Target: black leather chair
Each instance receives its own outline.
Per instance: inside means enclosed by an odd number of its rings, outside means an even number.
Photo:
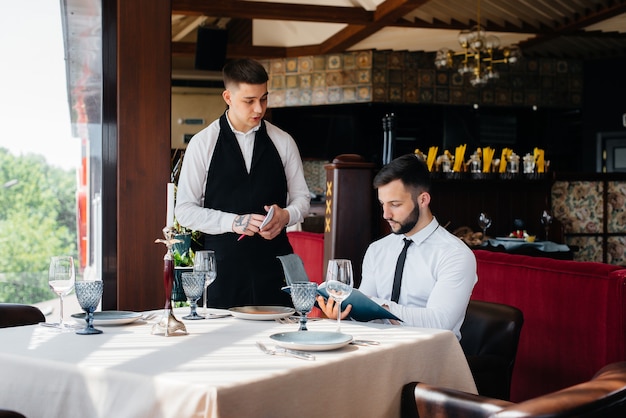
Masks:
[[[24,415],[14,411],[10,410],[0,409],[0,418],[26,418]]]
[[[602,368],[591,380],[554,392],[521,402],[515,403],[454,390],[414,382],[404,386],[402,393],[402,417],[407,418],[450,418],[454,417],[475,418],[535,417],[550,418],[622,418],[626,416],[626,362],[611,363]]]
[[[523,313],[516,307],[499,303],[471,300],[468,306],[465,319],[461,329],[461,345],[465,354],[480,395],[506,400],[510,400],[510,391],[512,375],[521,331],[523,324]]]
[[[4,328],[11,327],[36,324],[40,322],[45,322],[45,317],[39,308],[30,305],[14,303],[0,303],[0,328]]]

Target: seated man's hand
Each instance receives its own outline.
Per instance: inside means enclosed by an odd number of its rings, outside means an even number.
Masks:
[[[316,300],[320,308],[326,317],[333,319],[337,319],[338,313],[338,305],[331,297],[327,300],[321,296],[317,296]],[[348,317],[352,309],[352,305],[348,304],[346,309],[341,312],[341,319],[344,319]]]

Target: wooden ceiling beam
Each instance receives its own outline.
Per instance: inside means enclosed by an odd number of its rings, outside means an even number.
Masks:
[[[340,7],[282,3],[272,3],[236,0],[172,0],[172,14],[200,15],[250,19],[287,20],[335,23],[365,24],[374,21],[374,13],[358,7]]]
[[[620,0],[606,7],[601,7],[594,11],[590,11],[584,15],[577,15],[572,21],[567,24],[563,24],[556,29],[520,43],[521,49],[533,47],[552,40],[560,36],[576,34],[581,30],[586,27],[621,14],[626,12],[626,1]]]
[[[374,21],[365,25],[350,24],[331,37],[321,44],[321,53],[324,54],[344,51],[361,41],[387,26],[396,22],[404,16],[415,9],[428,2],[430,0],[386,0],[378,6],[374,13]]]

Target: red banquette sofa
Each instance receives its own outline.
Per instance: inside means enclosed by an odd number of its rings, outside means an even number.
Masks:
[[[524,318],[512,381],[511,401],[518,402],[589,380],[597,370],[609,363],[626,360],[626,268],[602,263],[569,261],[480,250],[475,250],[479,280],[474,289],[472,299],[503,303],[515,306],[522,310]],[[302,258],[309,278],[317,282],[323,281],[323,234],[304,232],[289,232],[288,236],[295,252]]]

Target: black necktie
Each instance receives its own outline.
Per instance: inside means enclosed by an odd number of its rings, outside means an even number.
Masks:
[[[403,271],[407,252],[408,247],[412,244],[412,240],[404,238],[404,246],[398,258],[395,271],[391,300],[395,302],[398,302],[399,297]]]

